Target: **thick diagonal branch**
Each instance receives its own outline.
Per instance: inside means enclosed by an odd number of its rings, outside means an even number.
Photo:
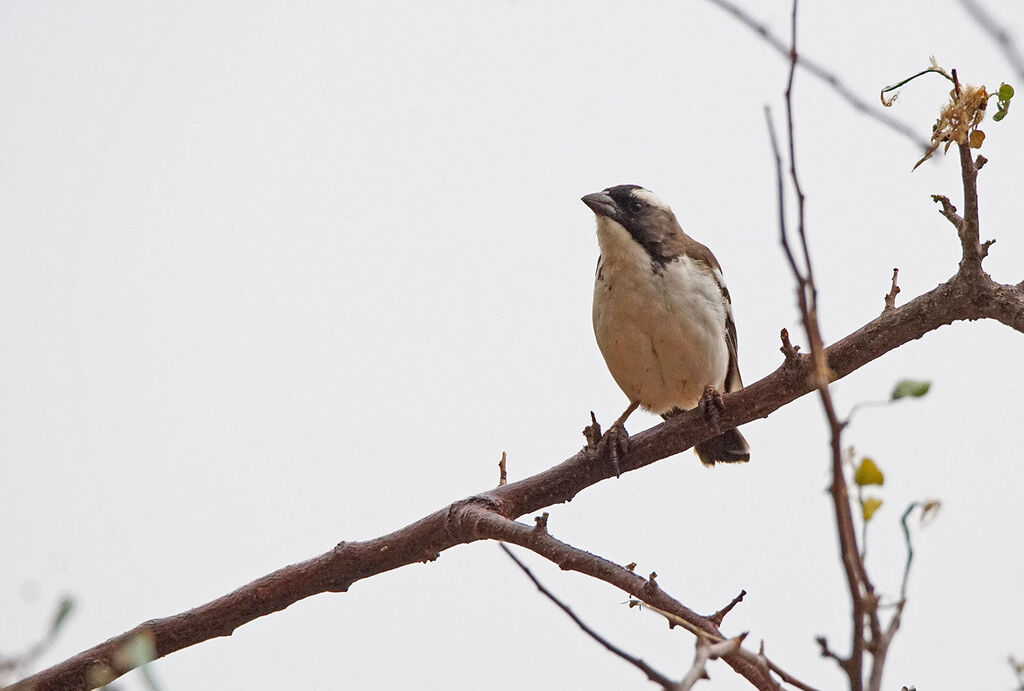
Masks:
[[[456,502],[407,526],[373,540],[342,543],[322,555],[275,571],[226,595],[181,614],[151,620],[14,685],[12,689],[86,689],[90,670],[105,666],[116,676],[130,670],[118,653],[142,631],[152,632],[157,658],[216,637],[229,635],[238,627],[317,593],[345,591],[359,580],[406,565],[436,559],[442,551],[471,539],[451,529],[449,516],[467,502],[481,503],[505,517],[514,518],[573,498],[578,492],[614,474],[610,464],[602,464],[591,450],[584,449],[562,463],[526,479],[483,492],[474,497]],[[957,320],[995,319],[1024,333],[1024,286],[1001,285],[984,275],[968,277],[959,275],[900,307],[889,310],[825,350],[828,366],[839,379],[894,349]],[[725,394],[718,424],[735,426],[764,417],[814,389],[811,358],[796,353],[773,373],[737,392]],[[629,451],[618,460],[622,472],[630,472],[688,449],[715,434],[707,418],[698,411],[690,411],[631,437]]]

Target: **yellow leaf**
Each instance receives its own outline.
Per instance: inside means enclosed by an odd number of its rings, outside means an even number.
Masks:
[[[979,149],[982,145],[985,138],[985,133],[980,130],[975,130],[970,134],[969,141],[970,148]]]
[[[862,510],[864,521],[870,521],[874,513],[883,503],[880,499],[869,497],[862,500]]]
[[[874,485],[884,485],[884,475],[871,458],[864,457],[861,462],[855,473],[854,478],[855,483],[859,486]]]

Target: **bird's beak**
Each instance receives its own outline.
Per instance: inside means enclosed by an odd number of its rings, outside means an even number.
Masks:
[[[605,191],[584,195],[581,199],[596,215],[605,217],[615,220],[617,217],[617,207],[614,201]]]

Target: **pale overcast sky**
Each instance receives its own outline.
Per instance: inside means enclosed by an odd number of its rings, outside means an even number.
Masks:
[[[641,183],[672,204],[685,230],[715,250],[733,295],[744,379],[753,383],[780,364],[779,328],[798,334],[792,283],[777,243],[775,181],[762,109],[769,103],[781,122],[786,62],[723,12],[704,2],[498,2],[445,3],[311,2],[4,2],[0,7],[0,463],[0,653],[15,653],[40,635],[60,594],[72,593],[79,607],[42,665],[54,663],[153,617],[177,613],[342,541],[375,537],[497,482],[497,460],[507,450],[511,480],[542,470],[577,451],[590,410],[609,423],[627,404],[601,360],[590,325],[592,276],[597,254],[593,216],[579,196],[617,183]],[[903,376],[934,381],[927,398],[859,412],[844,439],[875,459],[888,478],[871,532],[868,565],[880,591],[896,596],[905,557],[898,517],[913,499],[941,498],[943,512],[916,537],[910,599],[888,666],[886,689],[1012,688],[1007,654],[1024,655],[1024,560],[1020,545],[1022,335],[994,322],[949,326],[882,358],[833,387],[840,409],[881,397]],[[842,688],[836,665],[819,657],[815,635],[847,651],[850,615],[829,503],[826,431],[816,398],[808,397],[744,428],[753,459],[741,467],[702,468],[691,451],[592,488],[551,511],[550,531],[563,541],[638,568],[695,611],[714,612],[744,588],[748,598],[726,619],[726,633],[749,631],[777,663],[818,688]],[[152,665],[164,689],[381,688],[465,689],[652,688],[641,675],[588,640],[491,544],[479,543],[356,584],[348,594],[320,595]],[[910,173],[918,152],[908,141],[860,115],[803,72],[797,79],[798,153],[827,340],[844,336],[880,312],[892,267],[900,267],[901,303],[946,279],[956,269],[960,245],[928,195],[960,196],[957,164],[940,158]],[[1015,82],[1011,67],[955,2],[804,3],[799,45],[873,104],[880,88],[924,68],[931,54],[969,83]],[[625,594],[526,554],[537,575],[598,631],[673,677],[690,667],[694,639],[653,615],[623,606]],[[985,265],[998,281],[1024,279],[1019,202],[1024,171],[1024,103],[1002,123],[988,123],[981,178],[982,235],[999,239]],[[937,76],[906,86],[893,112],[927,136],[948,88]],[[789,3],[749,2],[754,14],[787,35]],[[1020,0],[991,0],[987,5],[1024,37]],[[745,689],[747,684],[720,662],[700,688]],[[635,432],[658,421],[637,413],[628,427]],[[143,688],[134,673],[120,683],[128,691]]]

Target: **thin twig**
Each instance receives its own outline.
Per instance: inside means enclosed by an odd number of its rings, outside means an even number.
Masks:
[[[913,510],[919,506],[919,502],[912,502],[901,516],[901,524],[905,540],[907,555],[900,590],[900,597],[901,601],[905,601],[909,574],[914,555],[913,547],[910,533],[907,521]]]
[[[579,572],[618,587],[628,593],[646,609],[663,616],[671,626],[679,626],[698,636],[703,636],[714,642],[726,640],[712,620],[696,613],[675,600],[653,582],[654,573],[649,580],[643,578],[631,570],[603,558],[562,542],[545,532],[540,534],[533,528],[495,513],[478,504],[470,503],[465,506],[459,522],[471,526],[475,535],[522,546],[557,564],[561,569]],[[722,656],[725,661],[757,688],[781,691],[779,684],[771,675],[772,671],[792,679],[764,657],[741,647],[733,653]],[[796,683],[800,688],[815,691],[809,685]]]
[[[746,594],[746,590],[741,590],[737,596],[733,598],[731,602],[713,614],[707,617],[720,626],[724,618],[736,605],[742,601]]]
[[[913,142],[922,151],[927,150],[929,143],[920,137],[914,128],[893,117],[873,104],[862,99],[839,79],[836,74],[806,56],[799,56],[798,61],[799,65],[815,77],[823,81],[858,112],[873,119]],[[780,55],[789,59],[790,55],[789,46],[771,31],[767,25],[754,19],[743,9],[729,0],[708,0],[713,4],[724,10],[757,34]]]
[[[538,590],[570,617],[577,626],[606,649],[642,671],[650,680],[660,685],[668,691],[672,691],[677,687],[676,683],[653,668],[641,659],[633,656],[619,648],[592,629],[575,614],[572,609],[560,600],[552,593],[538,580],[527,566],[504,544],[499,544],[500,547],[536,586]]]
[[[831,430],[832,476],[831,488],[842,561],[852,604],[851,654],[845,659],[836,658],[849,678],[851,691],[861,691],[863,684],[864,625],[866,616],[873,631],[878,628],[876,608],[867,605],[873,603],[873,588],[867,574],[858,546],[843,465],[841,434],[844,426],[837,416],[828,386],[834,376],[828,365],[817,317],[817,294],[805,223],[805,199],[797,170],[792,98],[795,74],[798,61],[797,34],[798,0],[793,0],[791,17],[790,66],[785,93],[786,121],[790,180],[797,198],[797,234],[802,249],[803,271],[790,248],[784,214],[780,213],[780,228],[781,242],[797,284],[797,301],[810,346],[814,369],[814,381]],[[772,132],[772,144],[777,164],[778,188],[782,189],[782,170],[775,137]]]
[[[997,20],[975,0],[959,0],[965,9],[980,27],[993,38],[1002,51],[1007,61],[1017,74],[1018,79],[1024,82],[1024,58],[1018,48],[1011,34],[1003,28],[1003,23]]]
[[[885,295],[884,302],[884,309],[886,311],[895,309],[895,304],[896,298],[900,291],[897,281],[898,281],[899,268],[894,268],[891,283],[890,291]]]
[[[688,672],[675,688],[679,691],[690,691],[697,681],[709,678],[706,671],[706,661],[717,659],[725,655],[735,653],[741,646],[746,634],[742,634],[736,638],[710,643],[706,637],[698,637],[696,644],[695,657],[693,664]]]

